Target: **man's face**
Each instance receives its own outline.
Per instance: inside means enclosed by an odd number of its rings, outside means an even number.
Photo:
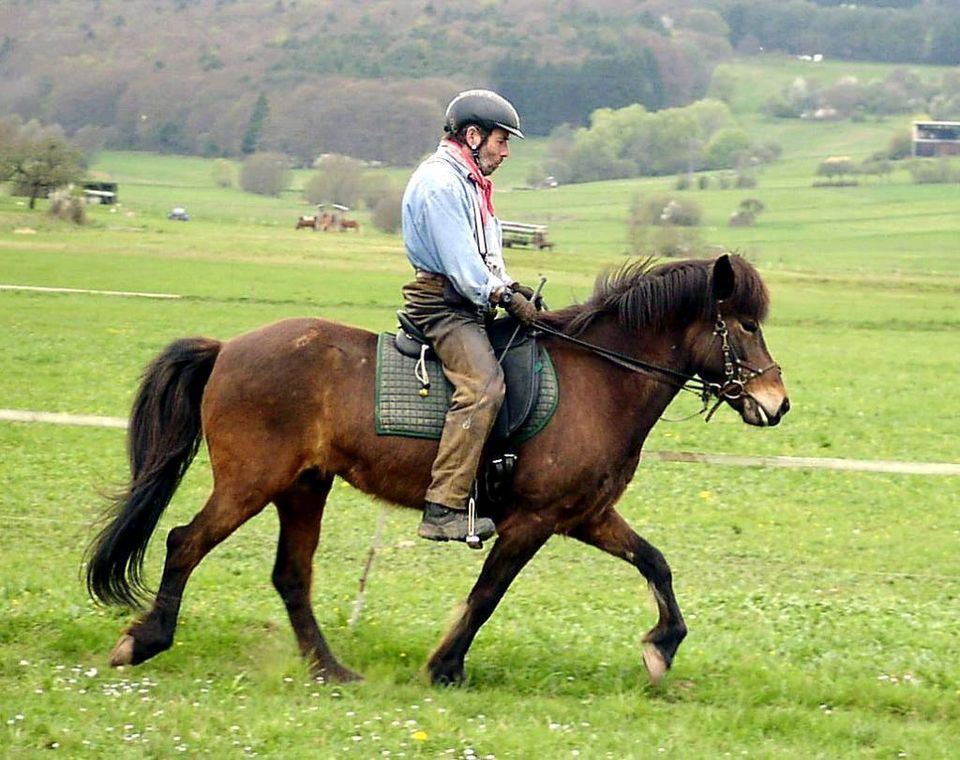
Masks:
[[[479,150],[478,166],[483,176],[490,176],[510,153],[509,142],[509,133],[500,128],[494,128]],[[477,130],[478,137],[483,137]]]

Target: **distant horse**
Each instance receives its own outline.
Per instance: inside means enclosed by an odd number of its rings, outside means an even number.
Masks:
[[[317,229],[317,218],[313,216],[300,216],[296,224],[295,229],[298,230],[304,228]]]
[[[364,492],[400,506],[422,507],[437,441],[375,434],[376,334],[317,318],[284,319],[225,342],[200,337],[173,341],[148,367],[131,412],[128,443],[131,479],[90,548],[86,579],[89,592],[101,602],[136,606],[147,594],[142,577],[147,542],[205,436],[215,483],[206,504],[190,523],[170,530],[162,578],[151,609],[129,627],[111,652],[112,665],[139,664],[171,646],[185,586],[191,573],[206,554],[272,501],[279,515],[280,533],[272,580],[285,605],[301,651],[321,677],[345,682],[361,677],[338,662],[317,625],[310,596],[312,565],[325,505],[336,475]],[[633,564],[649,583],[659,610],[659,621],[644,637],[643,661],[654,683],[665,675],[687,630],[673,591],[671,571],[662,553],[632,530],[614,507],[636,470],[646,436],[684,384],[698,383],[703,394],[728,403],[748,425],[775,426],[790,407],[779,368],[768,352],[759,326],[768,309],[768,293],[755,269],[742,258],[723,255],[715,261],[679,261],[652,268],[642,261],[598,277],[592,297],[584,304],[542,314],[540,322],[562,393],[556,413],[543,430],[520,447],[513,491],[503,503],[479,503],[479,510],[495,520],[498,535],[460,617],[427,661],[429,675],[436,684],[462,681],[466,651],[518,573],[553,534],[567,535]]]
[[[341,231],[345,231],[351,229],[355,230],[360,233],[360,224],[356,220],[340,218],[339,227]]]

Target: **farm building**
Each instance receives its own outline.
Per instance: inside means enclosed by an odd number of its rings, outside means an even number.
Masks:
[[[954,156],[960,154],[960,122],[942,121],[915,121],[913,125],[912,152],[914,156],[921,157]]]

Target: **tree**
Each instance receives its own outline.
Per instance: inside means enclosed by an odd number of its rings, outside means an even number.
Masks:
[[[82,176],[84,169],[82,155],[64,139],[53,135],[46,135],[35,139],[21,138],[9,149],[5,163],[7,168],[4,174],[13,184],[15,194],[29,196],[29,208],[34,209],[36,198],[45,196],[51,191],[78,181]]]
[[[860,173],[871,176],[875,176],[881,179],[889,178],[893,170],[893,165],[892,161],[882,158],[874,158],[869,160],[862,162],[859,169]]]
[[[848,157],[844,156],[827,157],[818,167],[816,173],[818,175],[827,177],[832,183],[835,177],[838,184],[842,183],[846,175],[857,173],[857,168],[853,161]]]
[[[907,158],[911,156],[913,151],[913,139],[911,130],[908,128],[903,128],[894,133],[890,139],[887,151],[888,157],[892,160],[897,160]]]
[[[741,157],[749,152],[751,148],[750,139],[746,132],[738,127],[724,128],[715,133],[708,143],[704,151],[704,160],[707,169],[727,169],[736,167]]]
[[[266,119],[269,112],[268,102],[265,94],[261,93],[256,102],[242,139],[241,148],[242,153],[246,155],[250,155],[258,149],[263,128]]]
[[[384,196],[394,190],[394,183],[389,176],[383,173],[365,173],[361,179],[361,186],[360,195],[367,209],[373,210]]]
[[[363,172],[361,163],[344,155],[325,156],[320,163],[318,172],[309,180],[305,189],[306,199],[311,203],[336,203],[350,207],[356,205],[361,193]]]
[[[240,182],[241,186],[245,191],[263,195],[274,196],[279,195],[286,185],[288,172],[286,158],[280,154],[262,152],[253,154],[246,159],[241,167]]]

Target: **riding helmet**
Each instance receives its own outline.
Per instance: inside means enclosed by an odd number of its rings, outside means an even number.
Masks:
[[[495,127],[499,127],[520,138],[525,138],[520,129],[520,118],[514,106],[507,100],[493,91],[482,89],[475,89],[462,92],[451,101],[446,110],[444,130],[453,135],[466,125],[475,124],[488,133]]]

